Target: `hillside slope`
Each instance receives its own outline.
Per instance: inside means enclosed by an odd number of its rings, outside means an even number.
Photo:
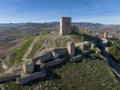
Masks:
[[[91,56],[86,56],[86,58],[84,58],[82,62],[76,63],[72,63],[68,62],[61,65],[56,68],[46,68],[47,72],[47,76],[46,78],[41,80],[41,79],[33,81],[26,85],[22,86],[17,85],[15,82],[11,82],[0,84],[0,90],[9,90],[68,90],[66,89],[71,90],[120,90],[120,87],[119,82],[113,72],[112,69],[104,59],[102,58],[95,60],[88,58]],[[13,57],[16,59],[14,60],[19,60],[19,63],[23,61],[21,60],[20,60],[25,53],[25,49],[26,51],[32,43],[35,39],[35,38],[40,37],[37,43],[36,41],[30,53],[27,58],[32,58],[36,55],[36,51],[37,52],[39,56],[39,53],[45,53],[48,49],[52,48],[61,47],[66,47],[66,45],[68,41],[81,42],[84,40],[81,36],[77,35],[71,35],[61,36],[57,34],[44,34],[40,36],[30,37],[22,47],[18,50],[16,55],[19,55],[20,53],[20,58],[19,56]],[[16,65],[17,63],[17,62],[15,63]],[[21,55],[22,53],[22,57]],[[14,65],[14,63],[12,64]]]

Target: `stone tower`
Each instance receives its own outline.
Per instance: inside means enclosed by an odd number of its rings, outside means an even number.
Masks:
[[[31,62],[24,64],[23,65],[23,69],[24,73],[29,74],[33,73],[34,71],[34,62],[31,61]]]
[[[73,41],[67,43],[67,48],[69,55],[73,56],[74,54],[75,56],[75,45]]]
[[[108,37],[108,32],[104,32],[104,38],[107,39]]]
[[[60,20],[60,34],[63,35],[71,34],[72,30],[71,29],[71,17],[61,17]]]

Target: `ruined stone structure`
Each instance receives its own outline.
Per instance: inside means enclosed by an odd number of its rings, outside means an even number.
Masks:
[[[78,55],[70,59],[71,62],[75,62],[82,61],[83,56],[82,55]]]
[[[64,62],[65,62],[66,58],[61,58],[54,60],[50,62],[44,64],[44,67],[50,67],[58,65]]]
[[[50,60],[58,58],[64,56],[68,54],[67,48],[57,48],[55,49],[51,50],[53,51],[47,52],[47,53],[43,55],[32,59],[33,63],[34,62],[40,61],[42,63],[50,61]]]
[[[36,63],[37,61],[41,61],[39,62],[43,63],[52,59],[53,59],[53,57],[52,52],[47,52],[47,53],[41,56],[36,57],[31,60]]]
[[[80,46],[80,49],[83,50],[87,50],[91,48],[91,42],[85,41],[87,42],[83,42]]]
[[[3,76],[0,76],[0,83],[8,81],[15,80],[15,79],[21,77],[18,75],[7,75]]]
[[[107,39],[108,37],[108,32],[104,32],[104,38]]]
[[[8,76],[2,76],[0,77],[0,82],[10,81],[10,80],[13,80],[16,79],[17,82],[17,84],[20,84],[21,85],[21,84],[25,84],[31,81],[33,81],[33,80],[39,79],[39,78],[43,78],[47,76],[46,69],[45,68],[54,67],[54,66],[57,66],[62,64],[68,60],[72,62],[82,61],[83,57],[86,57],[86,55],[87,55],[91,53],[91,51],[88,50],[82,52],[82,53],[77,53],[75,54],[75,45],[74,42],[71,41],[71,42],[68,42],[68,44],[67,44],[67,48],[57,48],[57,49],[56,48],[51,51],[50,51],[45,54],[41,56],[32,59],[32,61],[26,63],[26,64],[23,65],[23,68],[22,67],[17,69],[18,70],[20,69],[20,72],[23,72],[23,73],[21,73],[21,75],[18,76],[17,75],[8,75]],[[89,42],[86,42],[84,44],[86,44],[88,47],[87,48],[89,48],[90,46],[89,46]],[[37,66],[39,66],[38,71],[35,70]],[[40,62],[39,64],[37,62],[39,61]],[[22,68],[22,70],[21,69]],[[87,43],[87,44],[86,44]]]
[[[5,71],[6,69],[7,71],[8,67],[3,61],[2,63],[2,67]]]
[[[84,56],[85,56],[92,53],[90,50],[84,50],[82,54]]]
[[[67,55],[68,53],[67,48],[57,48],[56,47],[55,52],[59,54],[59,57],[62,57]]]
[[[67,48],[69,55],[73,56],[74,54],[75,56],[75,45],[73,41],[67,43]]]
[[[72,25],[72,33],[79,33],[79,27],[74,25],[73,27]]]
[[[99,55],[102,53],[100,49],[98,47],[97,50],[94,52]]]
[[[23,72],[27,74],[30,74],[34,72],[34,62],[30,62],[26,64],[23,64]]]
[[[54,60],[55,59],[59,58],[59,53],[55,51],[57,50],[53,49],[52,52]]]
[[[71,29],[71,17],[64,17],[60,18],[60,34],[63,35],[71,34],[72,30]]]
[[[40,72],[32,73],[34,74],[29,74],[23,77],[19,78],[17,78],[17,83],[21,85],[21,84],[25,84],[31,81],[36,79],[43,78],[46,76],[46,72],[44,68],[41,68]]]

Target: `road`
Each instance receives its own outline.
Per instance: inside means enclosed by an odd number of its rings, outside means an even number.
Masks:
[[[103,54],[107,59],[112,68],[119,74],[120,74],[120,67],[115,61],[109,54],[106,49],[107,48],[105,44],[105,41],[99,43],[99,45],[103,48],[101,50]]]

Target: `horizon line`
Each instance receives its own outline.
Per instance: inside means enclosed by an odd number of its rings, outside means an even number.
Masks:
[[[56,22],[59,23],[59,21],[52,21],[40,22],[35,21],[31,22],[26,22],[22,21],[24,22],[2,22],[4,23],[0,22],[0,24],[20,24],[33,23],[39,23],[37,24],[42,23],[52,23]],[[74,21],[71,23],[90,23],[97,24],[110,25],[120,25],[120,24],[108,24],[96,22],[84,22]]]

